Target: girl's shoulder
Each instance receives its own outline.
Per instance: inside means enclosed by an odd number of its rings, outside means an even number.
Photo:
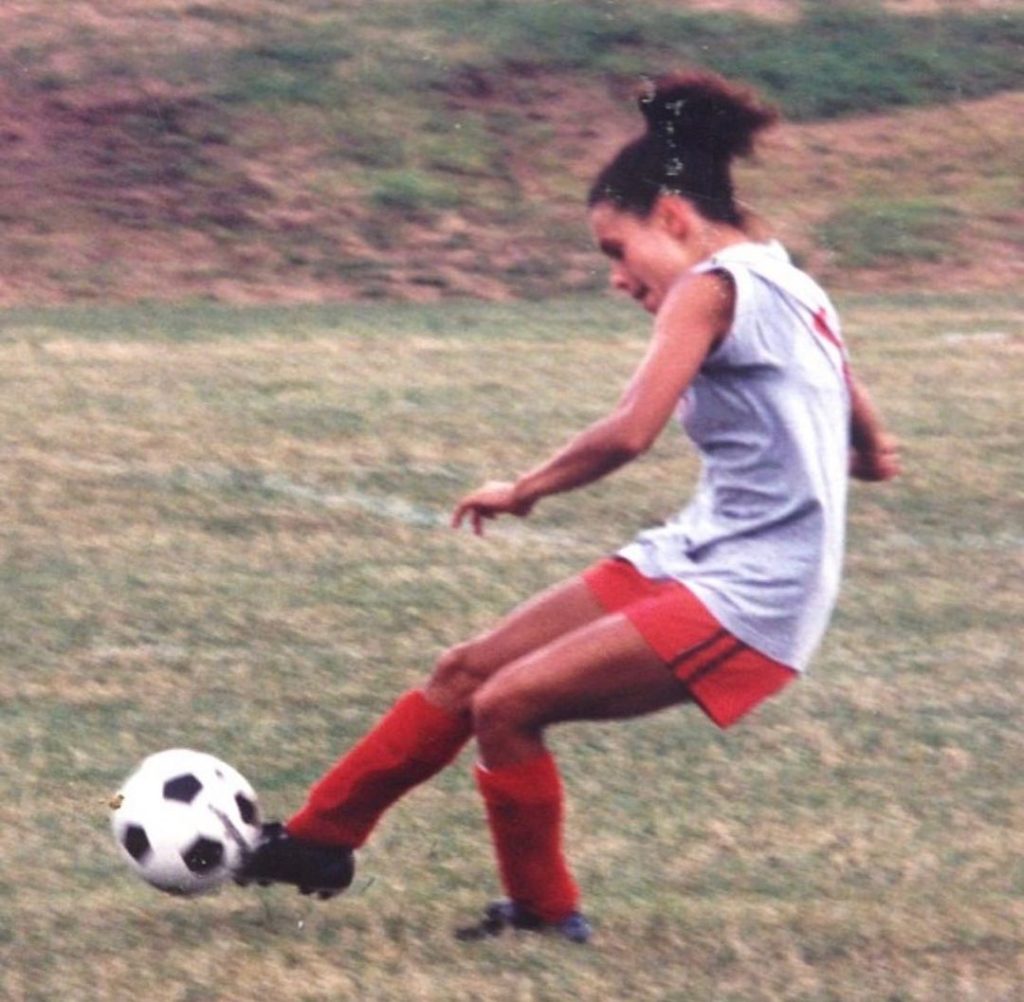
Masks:
[[[813,278],[794,263],[783,245],[775,239],[763,242],[750,241],[729,246],[694,267],[693,271],[699,273],[719,271],[729,274],[736,286],[738,299],[746,299],[753,293],[755,286],[768,286],[771,292],[801,304],[813,314],[823,309],[831,316],[835,312],[826,292]]]

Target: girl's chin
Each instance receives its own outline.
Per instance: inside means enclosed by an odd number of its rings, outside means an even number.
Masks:
[[[645,311],[652,315],[657,313],[661,305],[662,297],[659,296],[652,292],[647,292],[640,300],[641,305]]]

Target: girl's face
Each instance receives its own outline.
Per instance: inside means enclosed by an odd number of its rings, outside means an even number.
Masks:
[[[630,212],[618,209],[609,202],[599,202],[590,211],[590,223],[598,246],[611,262],[610,283],[615,289],[626,293],[652,314],[657,312],[671,287],[682,272],[695,263],[696,258],[679,229],[677,220],[670,218],[656,207],[649,217],[642,218]]]

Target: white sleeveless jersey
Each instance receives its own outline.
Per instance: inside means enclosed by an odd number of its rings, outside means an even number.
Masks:
[[[686,585],[730,633],[765,655],[797,670],[804,670],[823,635],[838,594],[843,551],[848,471],[850,409],[845,353],[834,308],[820,286],[792,264],[781,244],[735,244],[692,269],[698,273],[718,271],[730,274],[735,288],[735,314],[731,329],[708,357],[679,404],[680,421],[701,454],[701,473],[692,502],[665,525],[642,533],[618,553],[648,577],[676,579]]]

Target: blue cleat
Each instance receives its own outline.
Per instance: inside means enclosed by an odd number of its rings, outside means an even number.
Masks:
[[[488,905],[481,921],[474,925],[458,929],[455,935],[460,941],[471,942],[497,936],[507,929],[554,934],[574,943],[586,944],[592,936],[592,926],[580,912],[574,912],[555,922],[545,921],[515,902],[508,900],[499,900]]]

